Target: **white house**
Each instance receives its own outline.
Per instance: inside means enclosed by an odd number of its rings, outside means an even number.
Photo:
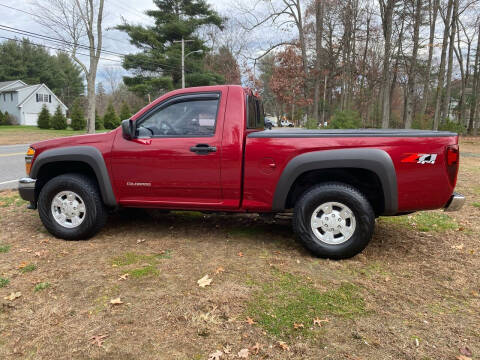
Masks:
[[[36,126],[39,114],[44,104],[52,115],[59,104],[65,116],[68,109],[45,84],[29,85],[20,80],[14,81],[0,82],[0,111],[6,112],[14,118],[16,123],[20,125],[27,125]]]

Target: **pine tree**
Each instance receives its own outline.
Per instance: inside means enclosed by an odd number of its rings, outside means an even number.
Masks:
[[[47,107],[45,106],[47,105],[43,105],[41,112],[39,114],[37,122],[37,126],[41,129],[46,129],[50,128],[50,126],[51,116]]]
[[[95,112],[95,129],[98,130],[104,129],[103,123],[103,119],[99,116],[97,109]]]
[[[120,111],[120,119],[122,120],[129,119],[132,115],[130,109],[128,105],[124,100],[122,103],[122,105]]]
[[[61,106],[59,105],[56,110],[51,120],[51,127],[56,130],[62,130],[67,128],[67,123],[66,118],[61,109]]]
[[[86,128],[86,121],[85,119],[83,110],[78,99],[74,102],[71,114],[71,126],[73,130],[85,130]]]
[[[110,102],[108,106],[103,120],[104,122],[104,127],[107,129],[114,129],[120,125],[120,120],[117,115],[114,108],[112,103]]]

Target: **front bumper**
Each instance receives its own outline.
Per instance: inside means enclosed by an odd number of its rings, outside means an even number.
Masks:
[[[448,212],[456,211],[460,210],[463,206],[466,200],[464,196],[460,194],[456,193],[453,193],[453,194],[448,202],[445,207],[445,211],[450,211]]]
[[[27,201],[29,201],[34,207],[35,201],[35,190],[36,180],[31,178],[23,178],[19,180],[19,184],[18,188],[19,192],[21,198]]]

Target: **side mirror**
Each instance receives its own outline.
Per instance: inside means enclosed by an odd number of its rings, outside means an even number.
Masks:
[[[122,121],[122,133],[123,137],[127,140],[129,140],[133,139],[135,134],[134,125],[133,121],[131,119],[127,119]]]

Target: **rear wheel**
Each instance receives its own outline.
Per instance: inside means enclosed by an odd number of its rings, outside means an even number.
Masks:
[[[295,231],[303,245],[314,254],[320,257],[335,259],[342,259],[351,257],[362,251],[367,245],[373,234],[375,219],[374,211],[366,198],[356,189],[348,185],[340,183],[326,183],[313,187],[304,193],[295,206],[293,225]]]
[[[56,237],[68,240],[81,240],[90,238],[98,232],[105,224],[107,217],[107,211],[102,201],[101,196],[96,183],[88,177],[80,174],[65,174],[54,178],[47,182],[42,189],[39,196],[38,203],[39,214],[42,222],[49,232]]]

